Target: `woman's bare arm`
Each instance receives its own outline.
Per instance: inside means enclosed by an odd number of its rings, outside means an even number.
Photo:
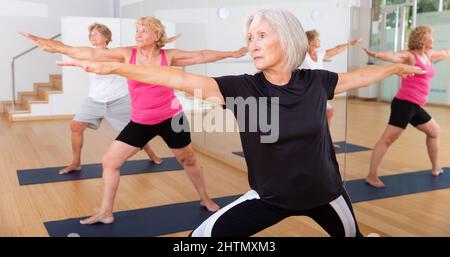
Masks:
[[[51,53],[58,53],[69,56],[75,59],[81,60],[98,61],[106,61],[125,62],[126,58],[131,52],[131,48],[122,48],[103,49],[88,47],[75,47],[67,45],[57,40],[46,39],[41,37],[30,34],[28,33],[23,32],[19,33],[34,43],[39,47],[45,51]]]
[[[432,51],[431,56],[431,60],[434,62],[436,62],[444,60],[450,59],[450,48],[448,48],[438,51]]]
[[[337,94],[345,92],[351,90],[367,86],[371,84],[382,80],[390,76],[395,75],[402,76],[400,77],[412,76],[416,74],[424,74],[424,71],[418,67],[404,64],[393,64],[381,66],[382,65],[376,65],[366,66],[349,72],[343,73],[339,73],[339,77],[337,85],[335,89],[335,93]]]
[[[167,50],[170,57],[172,61],[170,65],[177,66],[188,66],[190,65],[206,63],[218,61],[227,58],[239,58],[243,56],[247,53],[247,47],[243,47],[235,51],[217,51],[211,50],[189,51],[185,51],[177,49],[173,49]]]
[[[366,48],[364,48],[364,50],[369,56],[388,62],[405,64],[412,65],[414,64],[414,59],[412,55],[409,51],[401,51],[395,52],[391,51],[379,52],[372,51]]]
[[[328,59],[345,51],[349,46],[353,46],[357,45],[361,43],[362,39],[356,39],[358,40],[353,40],[345,44],[337,45],[336,47],[326,50],[325,56],[324,59]]]
[[[90,62],[86,61],[72,60],[73,61],[59,62],[58,65],[63,66],[71,66],[83,68],[85,71],[101,75],[114,74],[119,75],[134,80],[166,87],[185,92],[196,97],[216,103],[223,104],[224,100],[217,83],[213,78],[189,73],[174,67],[164,66],[141,66],[115,62]]]

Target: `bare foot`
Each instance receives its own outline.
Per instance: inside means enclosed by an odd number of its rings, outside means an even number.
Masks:
[[[340,145],[336,144],[332,144],[334,145],[334,148],[340,148]]]
[[[443,169],[441,169],[437,171],[433,171],[432,170],[431,175],[436,177],[439,176],[444,173]]]
[[[368,177],[366,179],[366,183],[376,188],[384,188],[385,186],[385,184],[377,177],[372,178]]]
[[[88,225],[98,223],[108,224],[112,224],[114,222],[114,218],[112,214],[108,214],[98,213],[86,219],[82,220],[80,220],[80,223],[84,225]]]
[[[63,169],[59,170],[58,174],[59,173],[61,175],[69,173],[75,171],[79,171],[81,170],[81,166],[80,165],[72,164]]]
[[[158,157],[150,159],[151,162],[153,162],[158,165],[162,163],[164,161]]]
[[[210,199],[207,200],[199,202],[201,203],[199,204],[204,207],[209,210],[207,211],[215,212],[219,210],[220,208],[217,204]]]

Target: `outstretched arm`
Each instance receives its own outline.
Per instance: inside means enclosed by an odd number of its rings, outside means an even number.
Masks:
[[[328,59],[333,57],[334,56],[343,52],[350,46],[354,46],[360,44],[362,40],[363,39],[358,39],[356,40],[352,40],[345,44],[337,45],[336,47],[326,50],[325,56],[324,59]]]
[[[395,75],[402,76],[400,77],[412,76],[416,74],[424,74],[425,72],[418,67],[409,65],[401,64],[391,64],[389,65],[381,66],[375,65],[367,66],[354,70],[350,72],[343,73],[339,73],[339,77],[337,85],[335,89],[335,93],[337,94],[345,92],[351,90],[367,86],[371,84],[382,80],[390,76]]]
[[[364,47],[364,51],[370,56],[379,59],[383,61],[395,63],[409,64],[413,64],[415,62],[411,61],[413,60],[412,54],[407,51],[403,51],[395,52],[391,51],[379,52],[372,51]]]
[[[449,48],[438,51],[432,51],[431,56],[431,60],[434,62],[438,62],[438,61],[450,59],[450,48]]]
[[[177,90],[182,91],[202,99],[221,104],[224,104],[224,99],[219,89],[217,82],[212,78],[186,72],[174,67],[166,66],[141,66],[115,62],[90,62],[86,61],[72,60],[73,61],[61,62],[56,63],[61,66],[71,66],[83,68],[85,71],[102,75],[114,74],[122,76],[126,78],[151,84],[159,85]]]
[[[76,59],[82,60],[101,61],[111,61],[124,62],[127,54],[131,50],[128,48],[98,49],[99,48],[85,47],[73,47],[56,40],[47,39],[24,32],[20,32],[20,34],[27,38],[39,47],[45,51],[51,53],[58,53],[66,55]]]
[[[171,65],[176,66],[187,66],[191,65],[198,64],[213,62],[232,57],[233,58],[239,58],[243,56],[247,53],[247,47],[243,47],[235,51],[215,51],[211,50],[189,51],[185,51],[177,49],[172,49],[168,50],[168,54],[172,57],[172,61]]]

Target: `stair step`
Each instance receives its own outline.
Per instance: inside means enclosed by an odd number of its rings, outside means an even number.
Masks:
[[[25,95],[21,98],[22,102],[29,101],[40,100],[39,96],[35,95]]]
[[[29,112],[29,110],[26,105],[22,104],[17,104],[14,106],[14,110],[12,104],[7,104],[5,107],[5,113],[10,113],[8,114],[17,113],[25,113]]]
[[[21,98],[21,103],[25,103],[23,104],[29,103],[27,104],[36,103],[43,103],[48,102],[44,99],[43,99],[37,95],[26,95]]]
[[[38,93],[49,91],[52,91],[57,89],[53,86],[40,86],[38,89]]]
[[[52,85],[50,82],[46,83],[41,82],[43,83],[35,83],[33,84],[37,87],[50,86]]]
[[[53,79],[50,84],[56,88],[60,90],[62,90],[62,79]]]
[[[52,87],[53,88],[44,89],[40,89],[39,92],[38,96],[42,99],[46,101],[48,101],[48,96],[51,94],[60,94],[64,93],[62,91]]]
[[[31,104],[44,104],[48,103],[48,94],[62,94],[62,74],[50,74],[49,77],[49,82],[43,83],[33,83],[33,91],[18,92],[18,100],[14,108],[13,108],[12,104],[3,104],[3,110],[7,115],[10,121],[16,121],[14,114],[24,114],[31,113]]]
[[[28,96],[32,96],[36,95],[36,92],[32,91],[22,91],[24,92],[19,92],[18,95],[19,100],[20,98]]]

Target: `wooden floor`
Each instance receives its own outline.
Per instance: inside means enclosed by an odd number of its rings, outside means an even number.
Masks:
[[[70,160],[71,153],[68,127],[69,121],[57,121],[10,123],[2,116],[0,122],[0,236],[48,236],[43,222],[90,215],[100,206],[102,183],[100,179],[26,186],[18,186],[16,169],[40,168],[67,164]],[[450,189],[353,204],[362,234],[377,233],[383,236],[450,236]],[[135,209],[187,201],[197,200],[196,192],[183,171],[148,174],[126,176],[122,177],[114,211]],[[337,100],[334,104],[338,110],[332,129],[334,139],[345,140],[345,128],[347,128],[347,141],[362,146],[373,147],[386,125],[389,113],[389,104],[353,100],[349,101]],[[413,128],[408,128],[400,139],[391,148],[381,166],[380,171],[382,175],[393,174],[430,168],[426,152],[424,135]],[[218,197],[243,193],[248,190],[247,173],[202,154],[198,153],[199,160],[204,170],[210,197]],[[301,217],[292,217],[259,233],[255,236],[326,236],[325,232],[309,218]],[[82,159],[84,163],[99,163],[104,152],[116,135],[107,123],[103,123],[98,131],[87,130]],[[363,178],[367,174],[370,151],[348,154],[345,158],[339,157],[342,175],[347,179]],[[450,109],[442,107],[427,107],[427,109],[442,126],[442,150],[441,155],[442,165],[450,168]],[[173,156],[161,139],[157,138],[152,143],[156,151],[161,157]],[[140,153],[131,159],[146,159],[145,154]],[[190,232],[183,232],[167,236],[185,236]]]

